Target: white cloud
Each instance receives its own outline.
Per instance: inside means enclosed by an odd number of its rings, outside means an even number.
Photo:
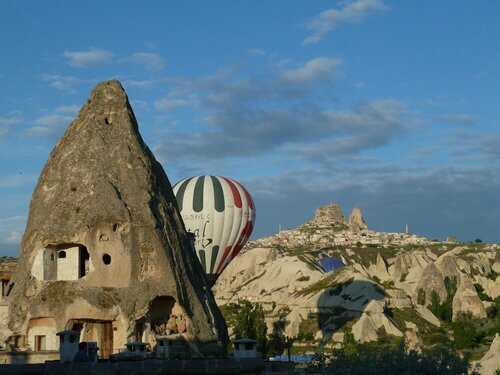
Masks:
[[[35,122],[36,125],[47,126],[56,126],[62,123],[65,123],[72,120],[72,117],[53,114],[54,115],[49,115],[43,116],[37,119]]]
[[[445,122],[451,123],[455,123],[467,125],[474,125],[476,118],[472,116],[465,114],[460,114],[456,115],[444,115],[438,116],[438,120]]]
[[[9,127],[17,125],[22,123],[23,121],[21,118],[17,117],[0,117],[0,140],[5,139],[8,137],[9,133]]]
[[[165,64],[163,58],[159,54],[155,53],[143,52],[139,52],[133,54],[130,59],[133,62],[145,66],[147,69],[156,71],[164,69]]]
[[[142,89],[148,89],[152,87],[156,82],[155,80],[127,80],[123,82],[124,86]]]
[[[302,162],[314,161],[322,164],[339,155],[343,158],[357,156],[367,150],[383,147],[393,139],[407,132],[410,126],[404,118],[407,112],[405,104],[394,99],[377,100],[349,109],[338,109],[332,97],[331,81],[336,67],[342,63],[339,59],[320,57],[308,62],[299,68],[286,70],[273,76],[234,78],[230,71],[188,82],[179,80],[174,85],[174,90],[183,96],[165,98],[154,102],[156,109],[167,111],[178,107],[195,103],[193,107],[199,119],[207,125],[187,134],[181,128],[171,128],[154,147],[160,159],[169,162],[176,161],[183,169],[188,163],[193,167],[200,166],[200,159],[220,162],[229,158],[241,158],[256,157],[269,154]]]
[[[80,107],[81,106],[75,105],[69,105],[65,106],[60,106],[55,109],[56,111],[57,112],[62,113],[66,113],[75,114],[79,111]]]
[[[6,127],[20,124],[21,122],[22,124],[22,119],[21,119],[17,117],[1,118],[0,116],[0,127]]]
[[[40,126],[33,126],[26,130],[25,133],[27,136],[35,138],[54,138],[56,134],[55,130],[48,127]]]
[[[494,164],[500,164],[500,149],[498,145],[500,142],[500,134],[489,134],[478,131],[466,130],[461,129],[451,133],[446,140],[449,146],[453,151],[453,155],[458,158],[457,163],[470,165],[471,164],[477,165],[478,161],[480,165],[486,161],[491,166]]]
[[[34,125],[25,131],[25,135],[36,138],[41,138],[58,139],[62,134],[64,130],[73,119],[73,117],[56,114],[53,114],[40,117],[34,121]]]
[[[358,0],[345,3],[341,9],[328,9],[311,19],[305,23],[305,28],[313,33],[303,41],[303,44],[315,44],[321,41],[326,34],[340,25],[344,23],[357,23],[370,16],[373,14],[387,10],[388,6],[381,0]]]
[[[138,100],[139,99],[135,100],[131,100],[131,104],[133,108],[138,108],[147,109],[149,106],[148,102],[143,100]]]
[[[164,98],[154,102],[154,105],[157,110],[161,110],[168,111],[174,109],[178,107],[190,105],[191,102],[187,100],[183,99],[175,98]]]
[[[20,243],[22,236],[22,232],[18,231],[12,231],[9,233],[7,233],[7,237],[6,238],[5,237],[3,242],[6,244],[14,245]]]
[[[282,76],[283,79],[291,82],[305,83],[303,82],[317,82],[318,80],[329,79],[332,74],[334,69],[342,64],[341,60],[337,58],[318,57],[309,61],[303,66],[299,68],[286,70]]]
[[[10,250],[10,246],[4,246],[7,245],[15,245],[17,249],[17,247],[20,243],[24,228],[26,224],[26,216],[20,215],[0,218],[0,244],[4,252],[8,247]],[[16,251],[12,251],[12,255],[15,255]]]
[[[56,89],[70,93],[75,93],[76,91],[75,85],[82,83],[82,81],[77,78],[73,76],[65,76],[49,74],[45,74],[41,76],[42,81],[49,82],[49,86],[50,86]]]
[[[256,48],[252,49],[248,49],[246,52],[247,55],[252,56],[265,56],[266,54],[266,52],[264,50]]]
[[[104,50],[98,49],[91,49],[88,51],[65,51],[63,55],[67,60],[67,63],[72,66],[82,68],[87,68],[90,66],[99,64],[108,63],[112,62],[113,57],[113,53]]]
[[[21,118],[17,117],[0,117],[0,140],[5,139],[8,137],[9,133],[9,128],[12,126],[18,125],[22,123],[23,121]]]
[[[11,228],[14,226],[25,223],[27,217],[23,215],[17,215],[13,216],[5,217],[0,218],[0,227],[5,228]]]
[[[24,174],[20,172],[20,173],[12,175],[7,175],[1,176],[0,185],[0,189],[7,189],[18,188],[24,186],[32,185],[36,181],[38,176],[34,174]]]
[[[406,111],[406,105],[402,102],[391,99],[377,100],[347,111],[322,111],[314,120],[323,122],[328,125],[329,132],[325,135],[318,133],[313,145],[309,142],[299,142],[290,145],[286,145],[284,149],[291,154],[296,154],[302,157],[329,164],[334,160],[357,154],[365,150],[381,147],[387,144],[394,138],[400,136],[408,131],[409,125],[405,123],[404,118]],[[308,138],[304,137],[304,141]]]

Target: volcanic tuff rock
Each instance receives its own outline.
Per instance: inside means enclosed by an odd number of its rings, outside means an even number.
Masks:
[[[373,300],[367,304],[361,317],[352,327],[352,332],[355,339],[359,342],[363,342],[376,341],[378,338],[378,332],[382,327],[387,334],[399,337],[405,336],[384,313],[384,306],[379,301]]]
[[[117,80],[97,84],[76,120],[72,122],[50,155],[32,197],[27,225],[22,242],[19,262],[14,277],[15,286],[11,295],[9,328],[15,334],[26,334],[33,319],[50,317],[54,319],[57,330],[71,328],[70,321],[113,321],[118,328],[115,333],[115,347],[121,347],[127,340],[135,338],[136,321],[149,320],[153,329],[154,304],[160,297],[159,307],[173,309],[186,318],[187,326],[186,339],[197,344],[203,353],[220,353],[225,351],[227,340],[226,325],[205,282],[202,269],[192,250],[166,174],[142,140],[135,117],[123,88]],[[73,251],[80,252],[79,277],[69,275],[64,267],[50,269],[54,256],[69,259]]]
[[[349,217],[348,222],[350,229],[356,231],[364,230],[368,229],[368,227],[362,215],[361,211],[358,207],[354,207]]]
[[[262,304],[266,312],[266,321],[270,333],[276,320],[286,321],[285,335],[292,337],[312,337],[330,347],[340,344],[342,331],[350,328],[356,340],[363,342],[380,339],[382,335],[402,337],[414,348],[427,348],[440,339],[445,340],[447,327],[433,314],[431,301],[433,292],[437,292],[442,302],[446,300],[449,290],[454,292],[452,306],[454,319],[458,312],[471,312],[476,318],[485,318],[485,312],[494,307],[495,303],[483,300],[496,297],[500,278],[496,276],[500,258],[500,246],[493,244],[471,244],[437,243],[417,236],[404,233],[383,233],[364,230],[358,232],[348,229],[337,230],[332,223],[338,223],[342,213],[335,204],[316,210],[315,219],[296,228],[282,231],[272,236],[249,242],[245,248],[222,273],[214,287],[214,293],[219,305],[225,305],[225,311],[231,311],[231,305],[243,299]],[[326,273],[317,262],[324,257],[333,257],[344,262],[345,267]],[[476,290],[479,286],[483,287],[482,302]],[[450,286],[456,281],[456,290]]]
[[[350,215],[348,221],[344,218],[341,207],[335,204],[330,204],[316,209],[315,218],[309,223],[313,226],[322,227],[331,227],[348,228],[355,232],[368,229],[368,227],[359,208],[358,207],[354,207]]]
[[[312,225],[319,226],[328,226],[342,224],[345,222],[342,210],[338,205],[334,204],[330,204],[323,207],[318,208],[316,211],[315,216],[311,223]]]
[[[494,375],[500,368],[500,338],[499,333],[496,333],[493,341],[489,349],[486,354],[482,357],[478,363],[480,365],[479,372],[483,375]]]

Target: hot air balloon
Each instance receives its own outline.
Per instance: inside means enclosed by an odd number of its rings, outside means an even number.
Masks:
[[[253,229],[255,221],[255,206],[249,193],[240,183],[225,177],[204,175],[187,178],[176,183],[173,188],[181,215],[187,231],[194,234],[194,247],[210,284],[214,284],[218,276],[243,247],[247,241]]]

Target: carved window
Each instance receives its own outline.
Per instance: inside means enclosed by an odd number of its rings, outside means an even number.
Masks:
[[[104,254],[102,257],[103,262],[105,265],[109,265],[111,262],[111,256],[108,254]]]

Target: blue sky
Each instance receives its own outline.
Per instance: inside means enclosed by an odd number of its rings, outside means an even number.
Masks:
[[[3,48],[0,68],[0,254],[16,255],[24,228],[32,192],[50,151],[99,80],[120,79],[128,95],[146,142],[163,165],[171,183],[195,174],[223,175],[241,181],[253,195],[258,212],[253,239],[276,232],[279,225],[291,229],[312,218],[317,207],[332,202],[340,204],[346,217],[354,206],[360,207],[371,230],[402,231],[407,223],[411,232],[441,240],[452,234],[464,241],[500,242],[500,163],[500,60],[499,2],[354,0],[344,1],[149,1],[141,5],[131,1],[16,1],[0,2],[0,38]]]

